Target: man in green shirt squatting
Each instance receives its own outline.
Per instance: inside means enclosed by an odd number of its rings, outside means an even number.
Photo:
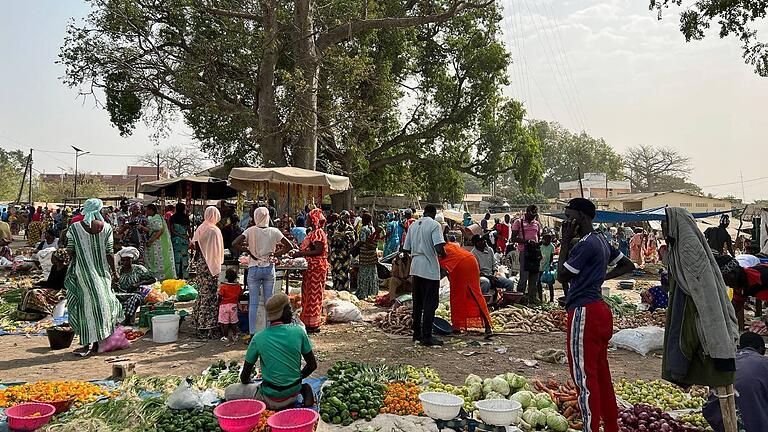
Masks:
[[[245,355],[245,362],[240,378],[241,382],[229,386],[225,392],[225,400],[254,399],[265,402],[267,409],[276,411],[293,407],[300,394],[303,398],[304,407],[312,407],[315,402],[313,393],[309,384],[302,384],[302,380],[316,370],[317,364],[310,340],[302,328],[292,324],[292,313],[289,298],[283,293],[276,293],[265,304],[269,326],[253,336]],[[257,360],[260,360],[263,381],[259,384],[251,383],[251,376]],[[306,364],[301,368],[302,357]]]

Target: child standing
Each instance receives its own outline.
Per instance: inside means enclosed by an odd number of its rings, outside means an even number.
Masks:
[[[237,271],[231,268],[226,270],[226,278],[227,282],[220,285],[218,294],[220,299],[218,320],[221,327],[222,336],[221,340],[226,341],[228,336],[229,341],[233,343],[238,333],[238,304],[239,298],[242,293],[242,287],[237,281]],[[230,336],[228,331],[231,330],[232,334]]]
[[[544,300],[542,283],[545,283],[549,289],[550,303],[555,301],[554,298],[554,277],[551,275],[554,269],[553,262],[555,247],[553,243],[553,235],[550,231],[545,231],[542,237],[541,250],[542,258],[540,268],[540,278],[538,284],[539,297]]]

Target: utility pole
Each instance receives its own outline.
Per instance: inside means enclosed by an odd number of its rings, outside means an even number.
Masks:
[[[90,153],[80,149],[74,146],[70,146],[75,150],[75,166],[74,181],[73,194],[73,198],[77,198],[78,169],[78,158],[83,155]],[[79,200],[78,203],[79,206]]]
[[[578,179],[579,183],[580,193],[581,198],[584,198],[584,193],[582,179],[581,166],[577,167],[577,172],[579,180]]]
[[[605,194],[606,200],[608,197],[608,191],[609,187],[608,182],[607,171],[605,174]]]
[[[32,160],[33,162],[32,155],[32,149],[30,149],[29,160],[28,158],[29,170],[29,198],[29,202],[32,203]]]
[[[139,181],[139,177],[137,174],[135,178],[134,196],[136,198],[138,195]]]
[[[740,170],[740,175],[742,191],[742,203],[745,204],[746,204],[745,190],[744,185],[743,175],[743,171]]]
[[[24,184],[26,180],[27,176],[27,171],[30,167],[30,165],[32,154],[32,150],[30,150],[30,153],[28,157],[27,161],[25,165],[25,170],[21,180],[22,180],[17,198],[16,203],[20,203],[21,198],[22,196]]]
[[[158,151],[157,158],[157,167],[156,176],[156,180],[159,180],[160,178],[160,155]]]

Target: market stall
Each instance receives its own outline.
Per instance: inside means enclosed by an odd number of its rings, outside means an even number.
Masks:
[[[176,198],[179,202],[184,201],[189,207],[193,200],[215,200],[231,198],[237,196],[237,191],[228,185],[226,180],[219,179],[214,177],[198,176],[186,176],[149,182],[142,184],[139,188],[139,192],[145,194],[158,197],[162,200],[169,198]]]
[[[253,197],[254,201],[271,197],[276,199],[278,209],[293,214],[309,203],[319,207],[322,203],[325,196],[345,191],[351,188],[349,177],[292,167],[259,168],[243,167],[232,169],[229,178],[231,186],[238,191],[248,193]]]

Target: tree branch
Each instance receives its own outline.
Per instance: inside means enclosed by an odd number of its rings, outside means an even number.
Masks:
[[[228,17],[233,18],[239,18],[262,22],[262,16],[255,14],[247,12],[235,11],[217,8],[211,7],[205,7],[205,10],[209,13],[213,15]]]
[[[439,23],[447,21],[454,17],[461,12],[468,9],[481,8],[488,6],[494,2],[494,0],[488,0],[482,3],[473,3],[460,0],[453,3],[451,7],[440,13],[429,15],[406,17],[393,17],[374,19],[352,21],[330,29],[320,33],[316,41],[317,50],[321,51],[330,46],[366,31],[377,29],[399,28],[416,26],[434,23]]]

